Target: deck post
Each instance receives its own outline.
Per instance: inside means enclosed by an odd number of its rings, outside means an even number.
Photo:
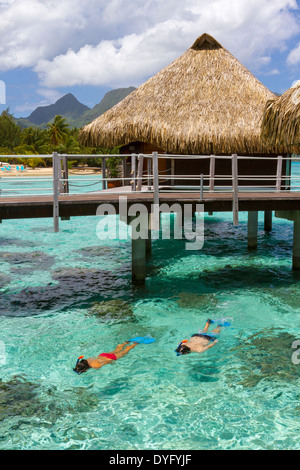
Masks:
[[[107,189],[106,172],[106,162],[104,157],[102,157],[102,178],[103,182],[102,185],[102,189]]]
[[[281,191],[282,177],[282,156],[278,156],[277,165],[277,169],[276,186],[276,191]]]
[[[233,201],[232,207],[233,213],[233,221],[234,227],[238,225],[239,215],[239,211],[238,190],[238,165],[237,154],[233,154],[232,157],[232,181]]]
[[[151,189],[151,176],[152,162],[150,158],[147,158],[147,169],[148,183],[148,187],[147,188],[149,192]]]
[[[257,241],[258,221],[258,212],[256,211],[249,211],[248,214],[248,248],[251,249],[256,249],[257,247]]]
[[[67,155],[62,155],[62,168],[63,180],[61,188],[63,193],[65,194],[69,194],[69,190],[68,171],[68,164]],[[61,219],[62,221],[66,221],[70,220],[70,217],[68,216],[66,217],[61,217]]]
[[[272,231],[272,211],[265,211],[264,214],[264,229],[267,233],[268,232]]]
[[[158,231],[160,226],[160,222],[159,201],[159,180],[158,159],[158,152],[153,152],[153,201],[154,211],[152,215],[152,219],[153,223],[152,224],[152,228],[156,231]]]
[[[131,182],[131,189],[132,191],[136,191],[136,159],[137,155],[135,154],[131,154],[131,177],[133,178]]]
[[[144,155],[143,154],[139,154],[138,157],[138,173],[137,171],[138,176],[137,185],[137,191],[141,191],[142,187],[143,168],[144,159]]]
[[[215,168],[215,155],[211,155],[210,158],[210,174],[209,187],[209,191],[212,192],[214,191],[214,186]]]
[[[202,203],[203,199],[203,189],[204,191],[203,184],[203,174],[201,174],[200,177],[200,200]]]
[[[58,152],[53,152],[52,156],[53,178],[53,215],[54,231],[55,233],[59,232],[59,168],[61,164],[60,156],[56,153]]]
[[[62,157],[63,169],[63,180],[64,178],[63,185],[63,192],[68,194],[69,193],[69,189],[68,172],[68,162],[67,155],[63,155]]]
[[[126,158],[123,158],[122,163],[122,171],[123,173],[122,186],[126,186],[127,182],[127,180],[125,180],[126,176]]]
[[[64,183],[62,180],[63,176],[62,165],[62,155],[58,154],[58,159],[57,157],[58,162],[57,171],[58,175],[59,191],[60,195],[62,193],[64,193]]]
[[[170,185],[173,186],[174,186],[175,182],[175,159],[171,159],[171,176]]]
[[[300,218],[299,218],[294,221],[293,243],[293,269],[296,270],[300,270]]]
[[[212,155],[210,157],[210,170],[209,187],[209,191],[212,192],[214,191],[214,186],[215,168],[215,157],[216,156]],[[213,216],[213,212],[209,210],[208,214],[209,216]]]

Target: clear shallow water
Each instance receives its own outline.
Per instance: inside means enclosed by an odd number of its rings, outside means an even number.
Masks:
[[[292,342],[300,337],[300,277],[291,271],[292,241],[292,223],[274,218],[272,234],[263,232],[263,214],[260,214],[258,248],[256,252],[247,251],[247,217],[242,212],[238,228],[232,226],[232,214],[216,214],[205,218],[205,245],[200,252],[185,251],[185,240],[154,240],[152,254],[148,264],[148,276],[145,287],[136,288],[131,285],[131,243],[124,241],[100,241],[96,235],[97,217],[74,218],[60,222],[60,234],[52,233],[52,220],[3,221],[0,227],[0,304],[1,326],[0,340],[5,344],[6,364],[0,365],[0,448],[5,449],[257,449],[299,449],[300,411],[299,396],[300,366],[292,363]],[[72,370],[79,355],[91,356],[114,349],[115,345],[133,336],[151,334],[157,341],[150,345],[139,345],[124,358],[97,371],[90,371],[78,377]],[[224,330],[217,345],[204,354],[177,357],[174,351],[180,341],[203,328],[207,318],[231,317],[232,325]],[[91,308],[97,302],[102,302],[98,308],[104,316],[97,316]]]

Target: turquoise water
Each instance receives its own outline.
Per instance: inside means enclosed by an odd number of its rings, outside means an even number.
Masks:
[[[97,217],[82,217],[60,222],[60,232],[55,235],[51,219],[4,221],[0,226],[0,302],[2,354],[0,349],[0,449],[175,449],[299,449],[300,413],[300,366],[292,363],[293,342],[300,339],[300,277],[291,271],[292,253],[292,222],[273,218],[273,231],[269,234],[263,231],[263,213],[259,217],[258,251],[247,251],[247,214],[241,212],[239,227],[232,227],[232,214],[216,213],[205,217],[205,244],[201,251],[185,251],[185,240],[154,240],[147,268],[148,276],[144,287],[134,287],[131,283],[131,242],[118,240],[99,240],[96,231]],[[128,338],[147,334],[157,340],[151,345],[139,345],[124,358],[97,371],[91,370],[79,376],[72,371],[79,354],[88,357],[110,350]],[[177,357],[174,351],[179,342],[202,329],[207,318],[230,318],[231,326],[224,329],[217,345],[203,354]],[[294,165],[294,174],[300,174],[299,165]]]
[[[10,177],[5,174],[0,174],[0,184],[1,194],[6,197],[10,196],[35,195],[53,195],[53,179],[52,175],[40,176],[29,176],[25,173],[14,177]],[[89,174],[84,176],[76,175],[69,173],[69,194],[98,191],[102,189],[102,179],[101,175],[93,174]]]

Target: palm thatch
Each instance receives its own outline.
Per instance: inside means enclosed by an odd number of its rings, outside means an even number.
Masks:
[[[262,137],[268,145],[283,146],[287,147],[290,153],[300,153],[300,81],[298,81],[281,96],[274,100],[269,101],[266,106],[266,110],[263,118],[261,135]]]
[[[111,148],[133,142],[147,142],[169,153],[176,154],[229,154],[233,153],[250,154],[273,153],[271,149],[261,141],[260,135],[261,123],[266,102],[276,97],[260,82],[236,59],[213,38],[207,34],[203,34],[183,55],[139,87],[122,101],[81,130],[80,139],[82,145]]]

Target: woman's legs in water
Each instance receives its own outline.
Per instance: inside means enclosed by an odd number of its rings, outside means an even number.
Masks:
[[[118,344],[115,349],[112,353],[115,354],[120,352],[128,343],[128,341],[125,342],[121,344]]]
[[[117,358],[118,359],[124,356],[132,349],[136,346],[137,346],[138,343],[134,343],[132,344],[131,344],[127,346],[122,350],[118,352],[114,352]],[[124,344],[128,344],[126,343],[128,342],[124,343]]]

